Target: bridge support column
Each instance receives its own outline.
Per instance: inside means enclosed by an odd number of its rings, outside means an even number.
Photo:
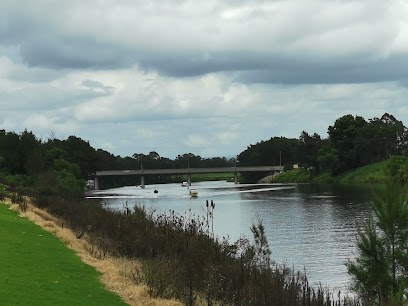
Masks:
[[[94,180],[94,190],[99,190],[99,182],[98,177],[95,177]]]
[[[141,188],[145,188],[145,179],[143,174],[141,177]]]
[[[234,172],[234,183],[237,184],[238,184],[238,177],[237,172]]]
[[[191,186],[191,174],[187,174],[187,178],[188,186]]]

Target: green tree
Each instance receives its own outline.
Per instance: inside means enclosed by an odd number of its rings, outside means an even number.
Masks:
[[[332,146],[336,151],[338,155],[338,159],[340,163],[339,172],[345,171],[362,165],[359,158],[358,153],[355,149],[355,145],[354,142],[359,130],[364,127],[367,123],[363,117],[350,115],[346,115],[341,117],[336,120],[333,126],[329,126],[328,130],[329,138]]]
[[[313,167],[311,168],[316,168],[318,164],[317,163],[318,153],[323,144],[323,142],[320,136],[316,133],[312,134],[314,135],[309,135],[306,131],[302,131],[301,135],[300,135],[299,139],[301,143],[301,155],[302,163],[306,168]]]
[[[347,264],[349,274],[352,276],[353,288],[359,295],[365,303],[383,305],[389,305],[393,303],[397,305],[405,305],[408,301],[408,219],[407,186],[395,181],[389,179],[384,187],[374,192],[372,209],[373,208],[374,216],[369,217],[364,226],[359,229],[357,246],[359,254],[355,261],[349,261]]]

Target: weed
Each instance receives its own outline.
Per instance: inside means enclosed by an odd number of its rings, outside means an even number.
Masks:
[[[254,244],[242,237],[232,244],[226,239],[220,240],[214,237],[212,225],[215,202],[206,202],[204,217],[194,215],[190,210],[183,215],[171,211],[166,214],[159,214],[154,211],[148,211],[142,206],[136,205],[131,211],[127,203],[122,211],[113,211],[105,209],[97,202],[69,202],[65,199],[54,196],[42,196],[37,197],[36,205],[47,209],[49,213],[63,218],[66,225],[79,232],[87,228],[93,229],[85,232],[95,247],[92,251],[103,259],[108,254],[142,259],[143,263],[142,271],[136,267],[132,273],[135,282],[145,281],[150,296],[167,298],[171,296],[182,301],[187,305],[193,305],[205,300],[208,305],[219,304],[249,305],[330,305],[335,302],[339,305],[358,305],[357,301],[349,302],[336,301],[328,291],[320,287],[316,288],[310,287],[305,274],[279,265],[274,265],[270,258],[271,252],[268,245],[261,220],[251,226],[254,237]]]

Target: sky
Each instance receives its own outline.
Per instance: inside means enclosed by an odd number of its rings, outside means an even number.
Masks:
[[[347,114],[363,116],[366,120],[389,113],[408,126],[408,1],[386,0],[208,0],[204,1],[174,0],[77,0],[63,1],[41,0],[1,0],[0,8],[0,129],[20,133],[27,128],[44,141],[52,137],[63,139],[73,135],[89,141],[90,145],[123,157],[155,151],[164,157],[175,158],[178,154],[191,153],[205,157],[235,156],[252,144],[278,136],[298,138],[303,130],[327,138],[327,129],[338,118]]]

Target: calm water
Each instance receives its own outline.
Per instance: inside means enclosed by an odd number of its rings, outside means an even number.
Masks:
[[[319,282],[333,290],[346,290],[349,279],[345,265],[348,258],[353,259],[356,255],[355,243],[356,231],[356,222],[361,221],[368,215],[369,190],[354,187],[318,186],[303,185],[289,186],[265,184],[237,185],[227,182],[202,182],[193,184],[192,188],[196,188],[199,194],[198,198],[189,198],[187,187],[182,187],[178,184],[148,185],[143,189],[134,186],[92,192],[89,198],[102,198],[102,203],[111,209],[122,209],[127,202],[130,208],[135,204],[143,205],[148,209],[154,209],[161,213],[173,210],[182,215],[186,214],[205,215],[205,200],[213,200],[216,205],[214,213],[214,232],[219,237],[229,237],[232,242],[243,235],[251,239],[250,225],[260,216],[263,220],[272,254],[272,259],[279,264],[283,263],[301,270],[305,268],[311,284],[315,286]],[[153,193],[156,188],[158,193]]]

